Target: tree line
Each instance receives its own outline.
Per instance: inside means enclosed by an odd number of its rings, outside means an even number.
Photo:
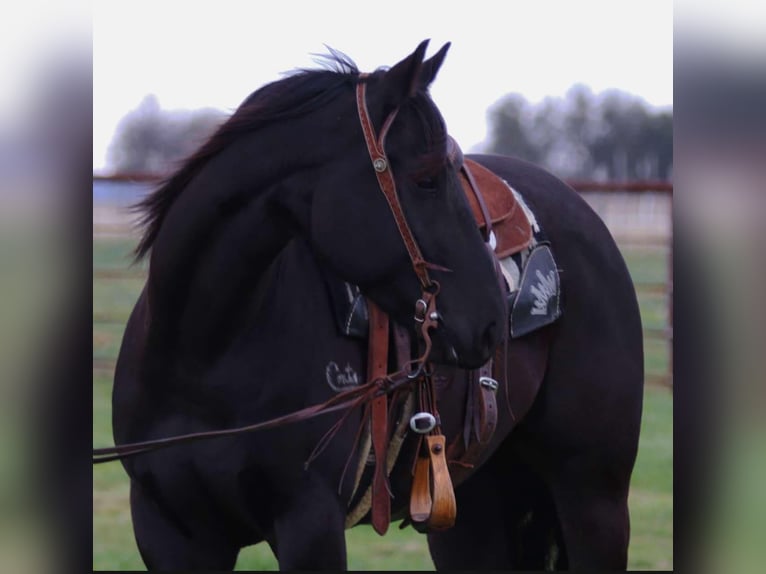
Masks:
[[[673,154],[673,110],[656,110],[634,95],[616,90],[595,94],[585,85],[575,85],[562,97],[549,97],[536,104],[515,93],[505,95],[488,109],[488,133],[482,151],[515,156],[543,166],[562,178],[603,180],[670,179],[672,174]],[[109,150],[109,161],[117,172],[167,173],[199,146],[227,116],[221,111],[210,109],[179,112],[160,109],[156,96],[148,95],[137,108],[125,116],[118,127]]]
[[[167,174],[179,166],[180,162],[189,156],[207,140],[227,116],[224,112],[211,108],[205,108],[196,110],[172,111],[162,109],[156,96],[149,93],[136,108],[124,116],[117,127],[107,153],[109,163],[117,173],[138,173]]]
[[[561,98],[549,97],[534,105],[519,94],[507,94],[488,109],[489,134],[484,146],[484,151],[515,156],[546,167],[561,177],[602,180],[671,179],[673,156],[672,111],[660,111],[653,109],[636,96],[614,89],[595,95],[586,85],[575,85]]]

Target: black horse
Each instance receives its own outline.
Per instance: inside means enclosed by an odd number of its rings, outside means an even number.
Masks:
[[[116,444],[247,425],[325,401],[336,392],[327,385],[329,365],[364,380],[367,343],[340,335],[324,284],[326,270],[357,286],[398,324],[414,330],[414,302],[438,283],[438,328],[434,331],[432,359],[449,382],[438,403],[446,437],[459,435],[468,377],[466,369],[476,369],[494,355],[503,358],[506,377],[498,388],[499,420],[493,440],[476,466],[456,473],[457,521],[452,529],[427,534],[437,568],[488,568],[597,567],[626,568],[629,531],[627,496],[638,441],[643,381],[642,333],[636,297],[624,262],[605,226],[576,193],[544,170],[508,157],[474,156],[522,193],[549,237],[560,268],[563,315],[556,323],[520,338],[508,340],[505,296],[498,284],[495,266],[460,187],[441,115],[426,93],[444,58],[447,46],[425,61],[426,42],[396,66],[362,77],[350,62],[335,53],[336,70],[303,71],[257,90],[182,169],[144,202],[146,230],[136,253],[151,254],[148,281],[129,319],[118,359],[113,396],[113,425]],[[181,444],[123,460],[131,481],[131,509],[137,544],[147,567],[154,569],[232,569],[241,547],[267,540],[283,569],[345,569],[346,561],[344,529],[355,478],[344,470],[355,444],[360,412],[355,412],[307,468],[304,463],[340,413],[254,433]],[[395,183],[416,256],[394,208],[381,193],[365,142],[354,97],[360,83],[365,84],[369,113]],[[406,514],[414,440],[408,436],[390,478],[394,520]],[[423,268],[434,282],[420,280]]]

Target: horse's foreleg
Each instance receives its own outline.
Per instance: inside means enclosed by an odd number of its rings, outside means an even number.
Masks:
[[[430,553],[437,570],[509,570],[512,565],[506,542],[505,521],[502,505],[497,502],[503,495],[495,478],[491,473],[481,469],[468,480],[456,488],[457,513],[455,525],[446,531],[428,533],[428,544]]]
[[[279,563],[280,570],[331,570],[337,571],[346,569],[345,518],[344,508],[336,492],[325,482],[307,479],[294,493],[283,507],[279,509],[274,524],[275,543],[273,547]]]
[[[160,504],[137,480],[132,480],[130,492],[131,511],[135,535],[139,551],[148,570],[174,571],[189,570],[233,570],[240,549],[223,536],[213,523],[205,526],[182,523],[168,508]]]

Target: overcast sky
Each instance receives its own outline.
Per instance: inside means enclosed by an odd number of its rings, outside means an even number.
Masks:
[[[254,89],[297,67],[316,67],[311,54],[326,52],[325,44],[347,53],[364,72],[395,63],[413,51],[420,41],[430,37],[429,57],[449,40],[453,45],[431,91],[450,131],[465,151],[485,140],[487,108],[506,93],[516,92],[535,102],[547,96],[562,96],[575,83],[585,83],[596,93],[614,87],[640,96],[652,106],[671,107],[673,95],[672,43],[673,37],[673,3],[667,0],[618,1],[562,0],[513,1],[385,0],[377,3],[342,0],[217,1],[211,2],[135,0],[93,2],[93,128],[94,170],[104,170],[107,149],[119,120],[152,92],[164,109],[218,108],[231,113]]]

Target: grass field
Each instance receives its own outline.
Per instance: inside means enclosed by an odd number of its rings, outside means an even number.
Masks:
[[[648,385],[646,389],[640,446],[629,499],[632,523],[629,568],[641,570],[671,570],[673,566],[673,493],[672,489],[673,431],[673,406],[672,391],[660,385]],[[143,283],[143,267],[128,268],[133,240],[122,238],[94,238],[93,339],[94,366],[93,383],[93,446],[112,445],[110,396],[113,367],[119,347],[125,322]],[[128,500],[128,480],[119,462],[93,466],[93,570],[145,570],[133,539]],[[347,532],[349,570],[434,570],[423,536],[409,528],[401,531],[393,524],[386,537],[379,537],[369,527],[361,526]],[[626,258],[635,282],[664,282],[667,276],[666,252],[659,250],[625,249]],[[642,318],[646,328],[663,328],[667,321],[667,306],[664,293],[640,292]],[[277,570],[277,564],[266,544],[243,549],[237,564],[237,570]],[[646,366],[648,375],[660,375],[666,372],[669,358],[666,342],[648,339],[646,343]]]

